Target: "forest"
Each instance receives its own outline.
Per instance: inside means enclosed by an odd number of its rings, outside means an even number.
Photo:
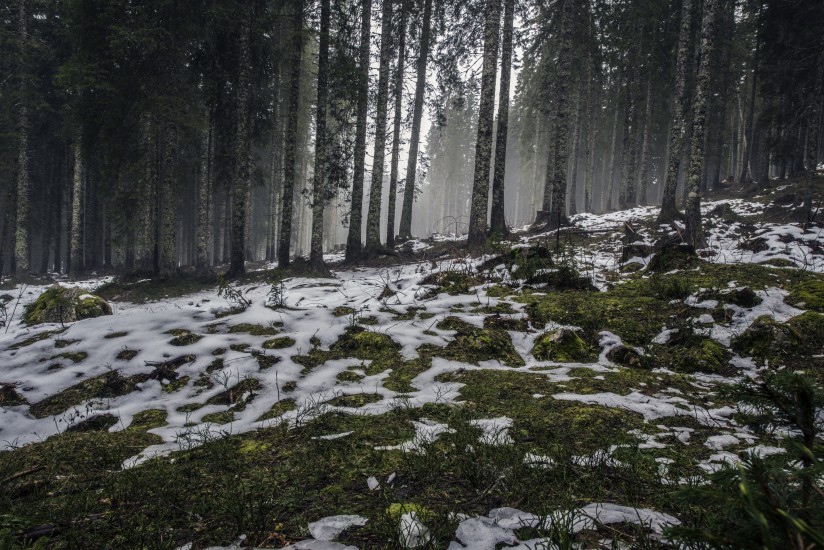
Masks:
[[[2,7],[0,106],[0,209],[2,216],[0,271],[6,274],[119,272],[169,276],[179,271],[209,272],[225,264],[231,276],[245,273],[244,262],[269,261],[287,267],[292,258],[306,256],[318,268],[325,252],[344,251],[347,262],[384,253],[415,236],[466,234],[471,249],[527,224],[564,225],[570,215],[660,203],[662,223],[686,215],[691,241],[700,241],[700,199],[728,186],[769,187],[769,177],[792,178],[821,159],[822,39],[816,23],[823,20],[819,2],[745,1],[486,1],[478,0],[370,2],[115,2],[19,0]]]
[[[350,550],[415,548],[488,550],[824,548],[824,55],[824,1],[802,0],[10,0],[0,3],[0,550],[97,548]]]

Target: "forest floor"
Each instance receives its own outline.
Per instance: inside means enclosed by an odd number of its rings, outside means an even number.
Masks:
[[[777,366],[803,370],[824,381],[824,225],[804,223],[800,187],[783,186],[762,197],[714,199],[704,205],[709,246],[696,257],[675,253],[653,255],[652,245],[668,229],[655,227],[656,208],[637,208],[605,215],[577,215],[571,230],[523,235],[478,259],[458,254],[454,244],[418,242],[415,258],[383,266],[333,268],[333,278],[276,277],[266,269],[218,294],[217,285],[189,281],[174,285],[100,278],[71,283],[109,298],[115,314],[66,324],[26,326],[17,318],[49,285],[10,288],[15,315],[0,339],[0,546],[5,549],[40,542],[66,548],[202,548],[214,545],[323,549],[416,547],[489,549],[508,548],[667,546],[669,526],[698,521],[702,512],[672,497],[676,488],[694,485],[749,452],[764,456],[783,453],[785,431],[758,432],[737,421],[737,403],[719,396],[717,388]],[[637,241],[625,248],[625,222],[631,222]]]

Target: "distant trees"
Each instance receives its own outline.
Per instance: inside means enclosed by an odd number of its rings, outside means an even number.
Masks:
[[[700,244],[700,202],[724,180],[752,192],[774,185],[772,180],[807,175],[811,194],[813,174],[823,154],[824,41],[815,24],[824,20],[822,3],[769,0],[668,0],[612,2],[605,0],[231,0],[205,6],[162,0],[139,3],[15,0],[0,4],[0,273],[22,276],[55,270],[77,276],[95,269],[169,276],[188,271],[206,274],[219,269],[240,277],[252,261],[276,261],[283,267],[304,254],[319,268],[326,252],[340,248],[351,262],[373,254],[395,254],[395,242],[439,232],[468,233],[468,247],[482,250],[490,238],[502,238],[514,224],[562,225],[576,212],[661,203],[661,223],[687,221],[689,238]],[[706,30],[703,17],[712,6],[714,24]],[[373,48],[370,39],[373,24],[381,26]],[[508,77],[516,79],[511,98]]]

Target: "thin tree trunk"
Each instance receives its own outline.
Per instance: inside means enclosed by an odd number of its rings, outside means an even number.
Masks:
[[[74,164],[72,182],[72,197],[70,217],[71,219],[71,226],[69,248],[69,273],[71,277],[75,278],[79,276],[83,270],[81,246],[81,238],[82,222],[81,218],[82,208],[83,183],[84,177],[83,170],[83,157],[81,141],[82,138],[78,135],[73,148]]]
[[[494,99],[501,18],[501,0],[487,0],[484,39],[484,48],[477,135],[474,164],[474,172],[470,211],[468,238],[467,243],[470,249],[478,249],[484,247],[486,243],[487,217],[489,198],[490,176],[490,164],[492,157],[494,110]]]
[[[175,196],[175,171],[177,163],[178,131],[176,124],[170,121],[167,125],[165,136],[163,167],[163,176],[160,187],[159,200],[159,242],[158,275],[165,277],[175,275],[177,268],[176,211]]]
[[[506,158],[509,116],[511,66],[513,46],[513,33],[515,0],[504,0],[503,29],[501,52],[501,72],[498,107],[497,129],[492,191],[492,202],[490,226],[490,233],[495,237],[503,237],[508,235],[509,231],[506,223],[505,210],[505,192]]]
[[[399,239],[404,240],[411,238],[412,211],[414,199],[417,167],[417,162],[421,125],[423,113],[427,66],[430,46],[432,4],[433,0],[424,0],[424,9],[420,42],[420,49],[417,64],[417,77],[409,151],[404,187],[404,195],[399,230]]]
[[[617,140],[619,115],[620,109],[616,101],[614,109],[610,155],[610,159],[609,164],[610,168],[608,173],[605,166],[604,173],[606,180],[605,185],[602,186],[602,202],[604,211],[611,212],[613,208],[614,183],[617,161]],[[617,85],[620,89],[620,78]]]
[[[210,225],[209,220],[209,201],[212,193],[211,186],[211,161],[212,121],[211,113],[207,110],[205,125],[201,131],[200,142],[200,157],[198,177],[198,207],[197,230],[197,249],[196,268],[198,273],[203,274],[209,272],[208,246]]]
[[[368,256],[375,252],[380,246],[380,224],[383,182],[387,135],[387,122],[389,71],[392,51],[392,0],[383,0],[381,40],[376,112],[376,123],[372,175],[367,220],[365,248]]]
[[[710,64],[714,43],[715,34],[714,30],[718,0],[704,0],[700,47],[700,63],[697,78],[693,111],[692,137],[690,163],[688,179],[689,193],[687,199],[685,211],[686,217],[686,241],[695,248],[703,248],[705,244],[701,222],[700,199],[701,180],[703,173],[705,138],[708,98],[710,90]]]
[[[592,58],[588,59],[587,76],[587,113],[585,117],[585,130],[586,134],[585,153],[584,212],[591,212],[593,204],[593,180],[596,128],[596,122],[599,109],[599,88],[592,78]]]
[[[284,169],[282,207],[278,254],[278,263],[280,267],[285,268],[289,266],[292,234],[292,227],[294,192],[296,184],[298,124],[300,100],[301,67],[303,43],[304,0],[294,0],[294,7],[292,57],[292,65],[290,78],[289,111],[285,136],[284,159]]]
[[[24,61],[28,55],[28,0],[18,0],[18,36],[20,48],[20,59],[24,66],[21,70],[20,75],[21,106],[18,116],[18,133],[17,200],[14,255],[15,272],[19,276],[25,276],[29,274],[30,268],[29,232],[30,198],[29,145],[29,117],[27,91],[27,69]]]
[[[652,82],[650,78],[647,82],[644,121],[644,126],[640,164],[640,178],[637,197],[639,205],[644,206],[648,204],[647,197],[649,182],[650,178],[649,173],[650,155],[653,119]]]
[[[251,143],[250,112],[251,90],[251,42],[250,38],[252,19],[251,6],[247,15],[240,23],[238,42],[238,77],[235,112],[234,168],[231,190],[232,204],[232,220],[230,264],[227,276],[232,278],[244,275],[248,224],[247,215],[251,168],[250,153]]]
[[[557,105],[555,120],[555,141],[552,198],[552,203],[549,221],[549,226],[555,228],[567,223],[566,214],[567,168],[569,157],[568,137],[570,123],[569,102],[571,79],[572,49],[573,38],[576,26],[574,22],[574,0],[564,0],[563,7],[561,29],[561,43],[557,59],[558,71],[557,78],[558,82]]]
[[[318,66],[315,145],[315,158],[313,180],[312,225],[310,251],[310,263],[316,269],[324,269],[323,252],[323,219],[325,206],[327,199],[326,183],[327,161],[327,110],[328,88],[329,42],[330,12],[331,8],[330,0],[321,0],[321,10]]]
[[[689,48],[692,14],[692,0],[682,0],[681,21],[676,62],[675,84],[672,114],[668,140],[669,146],[667,173],[663,193],[661,210],[658,217],[658,223],[669,223],[679,215],[676,205],[676,195],[683,145],[685,129],[684,111],[685,103],[685,88],[687,68],[690,53]]]
[[[371,21],[371,0],[362,0],[361,34],[360,41],[358,84],[354,154],[354,163],[351,206],[346,251],[346,261],[354,261],[362,252],[362,229],[363,189],[365,169],[366,142],[368,107]]]
[[[756,33],[756,44],[752,62],[751,77],[750,95],[747,107],[744,135],[744,144],[742,156],[742,167],[739,179],[739,183],[743,185],[749,182],[751,174],[752,151],[755,131],[754,118],[757,88],[760,51],[760,34]]]
[[[582,131],[583,109],[583,99],[585,82],[583,77],[579,83],[575,104],[575,118],[576,116],[573,136],[573,147],[571,168],[568,215],[572,216],[577,214],[577,189],[578,169]]]
[[[390,183],[388,197],[388,208],[386,242],[387,248],[394,249],[395,241],[395,226],[399,159],[400,149],[401,112],[402,106],[404,70],[406,51],[406,24],[408,7],[406,0],[401,0],[401,12],[399,26],[398,60],[396,69],[394,117],[393,126],[393,141],[391,158]]]

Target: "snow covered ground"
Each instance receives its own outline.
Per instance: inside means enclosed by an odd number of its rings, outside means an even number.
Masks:
[[[530,332],[508,332],[524,366],[505,366],[496,360],[471,364],[434,357],[430,368],[411,380],[414,391],[401,395],[384,386],[389,371],[368,375],[369,360],[349,358],[331,360],[308,372],[294,358],[314,348],[329,349],[351,326],[369,317],[369,330],[384,334],[399,344],[402,358],[413,359],[422,344],[446,346],[456,333],[438,328],[437,323],[450,315],[480,328],[486,311],[504,304],[514,312],[504,316],[514,320],[527,319],[523,303],[489,294],[491,283],[477,285],[470,294],[432,294],[424,278],[442,272],[471,272],[487,258],[419,262],[387,268],[356,268],[336,271],[334,279],[295,278],[284,281],[285,306],[274,310],[266,306],[269,285],[251,284],[238,289],[252,304],[243,311],[219,316],[232,305],[212,290],[145,304],[113,302],[114,315],[67,324],[26,327],[20,320],[24,306],[37,298],[48,286],[29,286],[11,291],[17,309],[8,329],[0,335],[0,382],[14,385],[18,394],[30,404],[39,403],[83,382],[116,373],[123,378],[140,380],[124,395],[84,400],[56,413],[35,416],[28,405],[7,406],[0,409],[0,441],[6,449],[44,440],[91,416],[107,413],[118,418],[111,431],[127,429],[137,413],[151,409],[166,412],[166,425],[150,430],[164,440],[123,462],[128,469],[148,459],[229,434],[238,434],[285,421],[293,426],[330,410],[373,415],[389,412],[401,398],[406,406],[459,402],[461,383],[436,381],[444,373],[496,370],[530,373],[558,383],[570,380],[572,370],[585,367],[600,375],[623,369],[607,359],[607,352],[622,344],[619,335],[603,333],[598,361],[572,364],[536,360],[530,352],[538,336],[554,325],[532,326]],[[704,204],[707,213],[725,204],[744,221],[710,224],[705,258],[716,263],[759,263],[781,259],[798,269],[824,273],[824,230],[791,224],[758,224],[754,232],[743,225],[761,213],[761,204],[731,199]],[[756,446],[756,438],[731,420],[732,408],[699,404],[673,391],[650,393],[639,387],[629,392],[555,393],[552,399],[600,405],[638,413],[649,425],[667,417],[688,417],[719,430],[704,443],[716,452],[704,465],[707,471],[738,458],[723,449],[743,442],[759,452],[772,452],[770,448]],[[624,222],[653,219],[658,210],[648,207],[602,215],[582,214],[573,218],[576,228],[606,232],[605,238],[575,254],[575,262],[601,289],[620,276],[620,237]],[[461,522],[451,548],[495,548],[496,543],[519,544],[518,548],[536,548],[539,541],[517,541],[512,527],[539,521],[535,515],[515,509],[497,509]],[[707,334],[725,346],[763,313],[785,322],[803,311],[785,303],[786,292],[776,287],[759,291],[760,305],[736,310],[733,322],[726,326],[706,320]],[[641,522],[660,534],[662,526],[676,524],[678,519],[653,511],[598,502],[574,511],[573,525],[582,529],[593,523]],[[297,544],[294,548],[347,548],[332,539],[349,525],[362,525],[367,519],[346,516],[308,526],[316,540]],[[387,448],[411,452],[449,430],[448,426],[424,420],[415,424],[416,438]],[[511,418],[476,419],[486,443],[507,444]],[[639,444],[651,449],[670,436],[686,445],[692,430],[661,427],[660,435],[638,434]],[[413,512],[401,518],[418,543],[426,542],[426,529]],[[328,404],[335,397],[362,394],[373,396],[359,408]],[[157,366],[177,360],[174,379],[157,377]],[[293,408],[276,417],[260,420],[283,400],[292,400]],[[92,279],[71,284],[93,291],[107,280]],[[746,358],[734,359],[744,372],[754,373],[755,366]],[[219,398],[235,387],[248,388],[226,401]],[[226,423],[210,421],[218,413],[232,411]],[[253,335],[242,326],[262,327],[268,334]],[[47,338],[25,345],[28,338],[48,332]],[[357,381],[338,378],[345,371],[354,371]],[[685,303],[700,310],[698,298],[691,295]],[[759,246],[744,248],[742,242],[757,237]],[[193,334],[182,346],[176,335]],[[671,335],[665,329],[657,338],[663,343]],[[329,439],[349,436],[342,433],[323,436]],[[416,315],[416,308],[425,308],[426,316]]]

